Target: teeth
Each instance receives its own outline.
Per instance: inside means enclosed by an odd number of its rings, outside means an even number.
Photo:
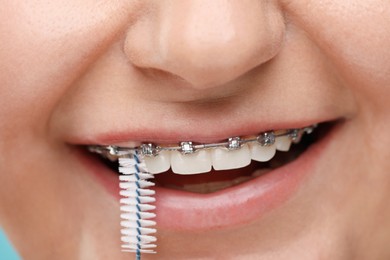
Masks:
[[[276,146],[274,145],[267,146],[263,146],[256,144],[250,144],[251,158],[256,161],[263,162],[271,160],[274,156],[276,152]]]
[[[264,162],[272,159],[276,152],[275,145],[269,146],[261,146],[257,144],[251,144],[249,145],[243,145],[239,150],[228,150],[224,148],[217,148],[209,150],[201,150],[191,154],[183,154],[177,151],[171,152],[164,151],[155,157],[145,157],[145,162],[150,172],[154,174],[167,171],[171,166],[173,172],[179,174],[195,174],[209,172],[212,166],[216,170],[225,170],[241,168],[250,165],[251,159]]]
[[[171,165],[173,173],[182,174],[194,174],[208,172],[211,170],[211,158],[210,151],[206,150],[202,150],[192,154],[183,154],[179,152],[172,152],[171,157]]]
[[[171,165],[171,155],[169,151],[161,151],[158,156],[150,157],[145,157],[145,162],[147,166],[148,171],[153,174],[156,174],[168,171]]]
[[[120,177],[127,178],[134,178],[133,173],[145,171],[146,165],[149,173],[156,174],[168,171],[171,167],[174,173],[179,174],[196,174],[208,172],[213,168],[216,170],[225,170],[241,168],[250,164],[251,160],[263,162],[271,160],[274,156],[277,150],[285,152],[289,151],[292,143],[299,143],[303,134],[312,132],[317,125],[313,125],[303,128],[282,130],[263,132],[256,136],[238,137],[233,137],[221,142],[204,144],[189,142],[181,142],[176,145],[162,145],[150,143],[130,142],[104,146],[97,145],[88,147],[89,151],[100,154],[102,156],[111,160],[119,159],[120,167],[118,171],[125,175]],[[140,163],[135,166],[133,161],[126,159],[127,155],[134,152],[144,157],[145,163]],[[143,179],[139,188],[147,188],[154,184]]]
[[[244,145],[239,150],[228,150],[224,148],[218,148],[207,150],[198,150],[197,152],[190,154],[186,154],[176,151],[171,152],[165,151],[161,152],[158,156],[152,157],[145,157],[145,162],[149,171],[154,174],[165,172],[171,167],[174,173],[186,175],[204,173],[210,171],[212,166],[215,170],[225,170],[241,168],[249,165],[252,160],[263,162],[269,161],[274,157],[276,150],[283,151],[289,151],[292,141],[288,136],[284,136],[275,139],[275,144],[268,146],[262,146],[256,143]]]
[[[284,151],[285,152],[289,151],[290,147],[292,143],[292,139],[288,136],[282,136],[280,137],[275,139],[275,142],[276,150],[280,151]]]
[[[212,164],[214,169],[217,170],[224,170],[241,168],[246,166],[250,164],[251,160],[250,150],[246,144],[239,149],[237,150],[229,150],[231,151],[221,148],[219,148],[213,149],[212,154]]]

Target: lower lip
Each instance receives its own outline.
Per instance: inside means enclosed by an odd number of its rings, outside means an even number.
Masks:
[[[226,228],[246,224],[258,219],[274,209],[282,205],[297,192],[299,187],[304,184],[307,176],[314,172],[314,168],[334,133],[335,128],[318,142],[312,145],[296,160],[245,183],[209,194],[198,194],[159,187],[155,187],[156,195],[156,221],[159,228],[172,230],[197,231]],[[109,169],[95,157],[85,152],[80,152],[78,157],[87,168],[113,197],[119,201],[119,180],[118,175]]]

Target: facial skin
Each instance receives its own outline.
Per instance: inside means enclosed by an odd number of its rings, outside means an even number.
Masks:
[[[263,121],[275,126],[281,122],[301,122],[345,119],[320,159],[315,170],[293,198],[253,222],[228,229],[215,229],[199,233],[163,229],[158,232],[158,255],[146,255],[144,259],[389,259],[390,223],[390,145],[390,104],[388,100],[390,93],[390,2],[385,0],[311,1],[269,1],[133,0],[101,1],[83,0],[29,1],[0,1],[0,165],[0,224],[24,259],[128,259],[129,255],[120,252],[118,202],[97,183],[74,156],[74,144],[98,143],[99,136],[109,133],[132,131],[136,133],[148,127],[154,129],[150,138],[159,139],[159,133],[177,129],[177,140],[196,138],[204,140],[223,139],[238,131],[242,124]]]

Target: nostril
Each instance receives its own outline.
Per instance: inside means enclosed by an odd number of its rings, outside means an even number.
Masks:
[[[187,83],[188,84],[186,80],[177,74],[174,74],[169,71],[165,71],[157,68],[144,68],[141,70],[142,74],[149,78],[153,79],[157,82],[161,82],[161,81],[165,82],[169,81],[170,82],[176,82],[172,85],[177,85],[177,83],[180,83],[180,85],[186,84]]]

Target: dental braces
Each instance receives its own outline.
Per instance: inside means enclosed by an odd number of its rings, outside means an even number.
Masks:
[[[262,146],[270,146],[274,144],[276,139],[287,135],[294,143],[298,143],[304,133],[311,134],[317,126],[317,124],[314,125],[297,129],[281,130],[276,132],[274,131],[269,131],[261,133],[257,136],[245,138],[239,137],[233,137],[229,138],[225,141],[217,143],[199,144],[189,141],[180,142],[178,145],[158,145],[151,143],[144,143],[137,147],[125,147],[110,145],[106,146],[96,145],[88,146],[89,151],[95,153],[99,154],[107,158],[114,160],[125,157],[130,154],[136,153],[142,156],[151,157],[158,156],[160,152],[167,151],[177,151],[185,155],[193,154],[200,150],[216,148],[224,148],[230,150],[239,150],[244,144],[253,143],[257,143]]]

